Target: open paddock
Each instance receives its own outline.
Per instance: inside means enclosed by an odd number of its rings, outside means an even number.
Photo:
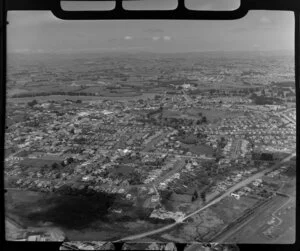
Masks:
[[[227,196],[229,197],[227,197],[211,207],[211,210],[215,212],[226,224],[228,224],[232,222],[243,214],[244,211],[254,206],[257,201],[258,200],[249,197],[243,196],[238,200],[233,197],[232,197]]]
[[[213,149],[209,146],[201,144],[194,144],[192,145],[182,144],[183,147],[188,149],[188,151],[194,154],[202,155],[203,154],[210,156],[213,154]]]
[[[232,233],[228,233],[228,235],[224,241],[227,243],[280,243],[275,239],[277,238],[271,239],[267,237],[262,233],[270,226],[268,223],[272,218],[272,213],[276,212],[276,210],[286,203],[289,199],[288,197],[280,196],[275,196],[271,201],[271,202],[262,207],[257,210],[253,216],[239,227],[237,227]],[[295,225],[290,223],[289,226],[285,228],[282,234],[291,227],[293,228]],[[292,215],[291,211],[288,212]],[[277,236],[278,239],[281,236]]]
[[[208,121],[212,123],[215,123],[225,118],[231,118],[243,115],[243,113],[241,112],[239,113],[213,109],[192,108],[185,112],[191,116],[199,116],[198,114],[200,113],[207,118]]]
[[[28,158],[24,158],[24,159],[20,161],[19,165],[24,168],[28,168],[40,170],[38,169],[46,165],[49,167],[55,163],[58,163],[62,161],[64,159],[58,158],[48,158],[50,159],[44,158],[38,158],[34,159]]]

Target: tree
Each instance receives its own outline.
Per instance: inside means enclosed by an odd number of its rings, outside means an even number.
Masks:
[[[192,201],[195,201],[198,197],[198,192],[195,190],[192,197]]]
[[[32,107],[37,104],[39,103],[34,99],[35,100],[31,100],[33,101],[27,103],[28,105],[28,106]]]
[[[42,165],[42,170],[45,170],[49,168],[49,167],[46,163],[43,167]]]
[[[207,123],[207,119],[206,116],[203,116],[202,119],[202,123]]]
[[[130,179],[129,183],[132,185],[136,185],[141,184],[141,175],[139,173],[135,172],[131,172],[130,175]]]
[[[57,169],[59,166],[56,162],[51,165],[52,169]]]
[[[203,202],[205,203],[206,201],[206,195],[205,191],[203,191],[200,196]]]
[[[106,156],[103,162],[105,164],[110,162],[110,158],[107,156]]]
[[[270,153],[262,153],[261,156],[261,160],[270,161],[274,160],[273,159],[273,155]]]

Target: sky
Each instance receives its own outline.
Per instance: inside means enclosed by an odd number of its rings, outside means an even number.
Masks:
[[[208,51],[272,51],[287,50],[294,51],[294,16],[292,12],[274,11],[251,11],[242,19],[226,21],[212,20],[185,21],[179,20],[131,20],[127,21],[107,20],[60,20],[47,11],[15,11],[8,13],[7,46],[9,52],[37,52],[41,53],[50,52],[82,52],[139,51],[163,53],[174,53]],[[209,0],[188,0],[194,9],[214,9],[233,8],[233,2],[225,6],[224,2],[231,1]],[[166,2],[156,0],[159,6],[166,7]],[[139,5],[144,8],[148,5]],[[217,4],[222,2],[222,6]]]

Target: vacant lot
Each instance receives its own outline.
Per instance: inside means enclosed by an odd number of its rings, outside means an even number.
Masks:
[[[281,196],[276,196],[271,202],[264,206],[258,209],[254,215],[239,229],[235,232],[229,237],[227,237],[226,242],[229,243],[275,243],[273,242],[280,243],[275,239],[271,239],[267,238],[263,235],[263,231],[264,231],[270,226],[266,223],[272,219],[272,214],[280,207],[287,202],[288,198]],[[280,228],[284,234],[291,226],[292,230],[295,226],[293,221],[293,225],[290,220],[289,223],[283,229],[284,223]],[[290,214],[293,211],[289,211]]]
[[[283,193],[287,194],[291,196],[296,196],[296,177],[291,178],[290,176],[285,182],[284,180],[284,185],[282,187],[280,191]]]
[[[49,167],[55,163],[58,163],[62,161],[62,159],[46,159],[42,158],[38,159],[39,158],[35,159],[25,158],[19,163],[21,167],[26,169],[30,168],[30,170],[40,170],[40,168],[46,165]]]
[[[162,116],[165,118],[169,118],[173,117],[171,118],[176,118],[180,117],[180,112],[167,109],[163,109]]]
[[[56,101],[66,100],[67,99],[76,101],[79,100],[86,101],[84,100],[90,101],[95,100],[99,100],[103,99],[103,98],[95,96],[82,96],[60,95],[50,95],[48,96],[39,96],[33,97],[15,98],[11,98],[7,100],[7,102],[20,103],[26,103],[35,99],[36,100],[39,102]]]
[[[224,222],[211,210],[210,209],[206,209],[200,213],[193,216],[190,221],[186,224],[181,225],[176,228],[171,232],[170,233],[171,236],[176,238],[183,239],[187,242],[201,241],[205,241],[210,238],[210,236],[217,232],[218,231],[224,226]]]
[[[7,95],[10,96],[17,94],[28,93],[28,90],[24,89],[14,88],[15,89],[11,89],[6,92],[8,92]]]
[[[203,154],[208,155],[212,155],[213,153],[213,149],[210,147],[206,145],[200,144],[186,145],[188,144],[182,144],[183,147],[188,149],[188,151],[194,154],[198,154],[199,155]]]
[[[243,196],[245,197],[242,197],[238,200],[232,197],[227,197],[211,207],[211,210],[215,212],[226,224],[228,224],[235,220],[237,218],[241,216],[245,210],[250,208],[258,201],[254,199],[247,197]]]
[[[193,108],[186,111],[187,113],[193,116],[197,116],[197,114],[202,113],[202,115],[206,117],[208,121],[208,122],[215,123],[222,119],[227,118],[235,117],[238,116],[243,115],[243,113],[239,113],[235,112],[236,113],[231,112],[223,111],[222,110],[210,109]]]

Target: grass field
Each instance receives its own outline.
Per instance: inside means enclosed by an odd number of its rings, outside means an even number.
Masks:
[[[102,100],[107,99],[111,100],[124,101],[129,100],[146,99],[154,97],[157,93],[139,93],[136,95],[131,95],[131,93],[128,93],[128,96],[122,95],[92,96],[83,96],[77,95],[79,96],[65,95],[58,95],[40,96],[32,97],[12,98],[8,98],[7,101],[9,103],[26,103],[35,99],[39,102],[56,101],[60,101],[65,100],[67,99],[77,101],[75,100],[89,101]]]
[[[176,111],[173,111],[168,109],[164,109],[162,115],[164,116],[162,117],[168,118],[173,117],[178,118],[180,116],[180,112]]]
[[[49,167],[51,167],[52,164],[61,162],[63,159],[58,158],[56,159],[36,158],[38,159],[23,158],[25,159],[21,160],[19,164],[21,167],[31,171],[35,171],[33,170],[39,171],[41,168],[42,167],[46,165]]]
[[[243,196],[245,197],[242,197],[238,200],[232,197],[227,197],[211,207],[211,210],[215,212],[226,224],[228,224],[235,220],[238,217],[242,215],[245,210],[252,207],[257,201],[255,199],[247,197]]]
[[[250,221],[235,233],[226,239],[226,243],[280,243],[275,239],[271,239],[264,237],[263,232],[270,226],[266,223],[272,219],[272,213],[274,212],[285,203],[287,202],[288,198],[280,196],[276,196],[270,203],[263,207],[258,210],[255,215],[250,218]],[[282,234],[291,227],[295,226],[295,222],[290,222],[289,225],[284,228],[280,228],[285,225],[283,225],[279,228],[283,229]],[[289,216],[292,217],[292,215]]]
[[[8,96],[15,95],[15,94],[28,93],[29,91],[25,89],[15,88],[13,89],[9,89],[7,92]]]
[[[183,239],[187,242],[201,241],[205,240],[206,236],[211,234],[217,231],[224,226],[224,223],[220,217],[214,212],[210,209],[206,209],[199,214],[192,216],[190,221],[186,224],[182,225],[171,232],[170,233],[172,237]]]
[[[191,115],[192,116],[197,116],[198,113],[202,113],[202,115],[206,117],[209,122],[215,123],[224,118],[237,117],[235,116],[243,115],[243,113],[236,113],[223,111],[219,110],[211,109],[210,110],[198,108],[192,108],[188,110],[187,109],[186,113]]]
[[[7,101],[9,103],[26,103],[35,99],[36,100],[39,102],[56,101],[60,101],[65,100],[67,99],[77,101],[75,100],[79,100],[86,101],[84,100],[90,101],[95,100],[99,100],[104,99],[99,97],[93,96],[77,96],[59,95],[50,95],[48,96],[41,96],[31,97],[13,98],[8,98]]]
[[[130,207],[126,208],[120,204],[118,199],[102,194],[95,196],[77,196],[61,195],[50,193],[44,193],[29,191],[9,189],[5,196],[5,215],[8,216],[16,222],[28,228],[43,228],[46,224],[61,229],[65,234],[69,240],[101,240],[118,239],[131,234],[135,234],[158,228],[166,224],[165,222],[157,223],[139,219],[139,217],[145,217],[146,210],[136,207]],[[108,209],[117,203],[123,210],[125,214],[113,215]]]
[[[211,155],[213,154],[213,149],[211,147],[204,145],[197,144],[193,145],[190,145],[182,144],[184,148],[187,148],[189,152],[196,154],[200,154]]]

